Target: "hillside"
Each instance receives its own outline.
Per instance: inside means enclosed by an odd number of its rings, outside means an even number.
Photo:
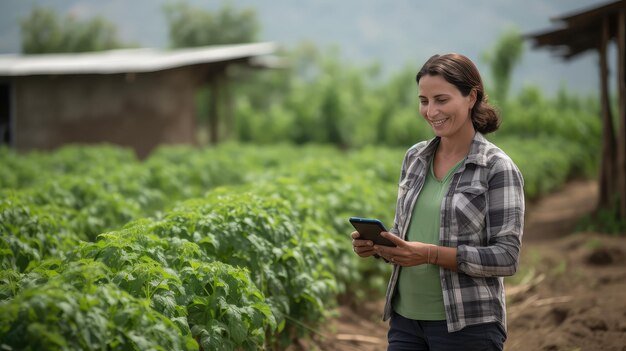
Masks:
[[[504,30],[514,26],[524,33],[542,31],[551,26],[550,18],[605,2],[600,0],[556,0],[548,2],[540,0],[513,1],[465,2],[450,0],[432,2],[396,1],[392,2],[347,0],[339,2],[324,0],[305,2],[289,2],[277,0],[238,0],[229,2],[235,7],[254,8],[260,20],[259,40],[274,41],[287,46],[292,46],[303,41],[310,41],[323,48],[335,46],[347,60],[356,64],[379,63],[385,72],[395,72],[407,65],[419,65],[432,54],[451,51],[463,53],[472,58],[481,66],[480,58],[489,49]],[[2,0],[0,4],[0,53],[20,52],[20,19],[27,16],[34,4],[51,7],[62,14],[70,13],[79,18],[86,18],[101,15],[115,24],[124,42],[135,42],[144,47],[168,47],[168,32],[162,7],[171,0],[153,0],[123,1],[65,0],[45,2],[34,0]],[[555,59],[547,52],[528,49],[521,64],[515,71],[512,84],[515,89],[530,84],[541,86],[547,92],[554,92],[563,84],[573,91],[588,94],[597,91],[598,74],[595,55],[585,55],[572,62],[562,62]],[[222,2],[205,2],[197,0],[187,0],[194,6],[209,9],[219,6]],[[488,67],[478,67],[486,73]]]

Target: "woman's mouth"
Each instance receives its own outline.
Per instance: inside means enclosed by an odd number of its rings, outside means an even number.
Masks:
[[[434,121],[430,121],[431,125],[436,128],[441,127],[448,119],[446,118],[444,119],[442,119]]]

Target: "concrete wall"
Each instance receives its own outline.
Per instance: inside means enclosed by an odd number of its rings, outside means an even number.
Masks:
[[[68,143],[92,143],[107,142],[134,148],[139,157],[144,157],[159,144],[195,143],[195,116],[194,91],[206,73],[200,67],[191,66],[171,70],[149,73],[98,75],[71,75],[14,77],[13,82],[15,97],[14,115],[15,119],[15,147],[21,151],[36,149],[52,149]]]

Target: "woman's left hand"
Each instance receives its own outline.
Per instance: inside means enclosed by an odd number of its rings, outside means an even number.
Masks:
[[[428,253],[429,246],[430,247],[433,255],[435,246],[430,244],[426,244],[419,242],[406,241],[388,232],[380,234],[397,245],[394,247],[379,245],[374,245],[374,249],[376,253],[392,263],[407,267],[419,265],[427,263]]]

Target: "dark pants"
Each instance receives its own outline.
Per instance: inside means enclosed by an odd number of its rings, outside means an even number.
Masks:
[[[503,350],[504,342],[506,338],[506,334],[499,323],[490,323],[468,326],[459,331],[450,333],[447,330],[446,321],[420,321],[408,319],[392,311],[390,322],[390,328],[388,334],[388,351],[402,351],[406,350],[417,351],[456,351],[460,350],[467,351],[477,351],[482,350],[495,351],[499,351]]]

